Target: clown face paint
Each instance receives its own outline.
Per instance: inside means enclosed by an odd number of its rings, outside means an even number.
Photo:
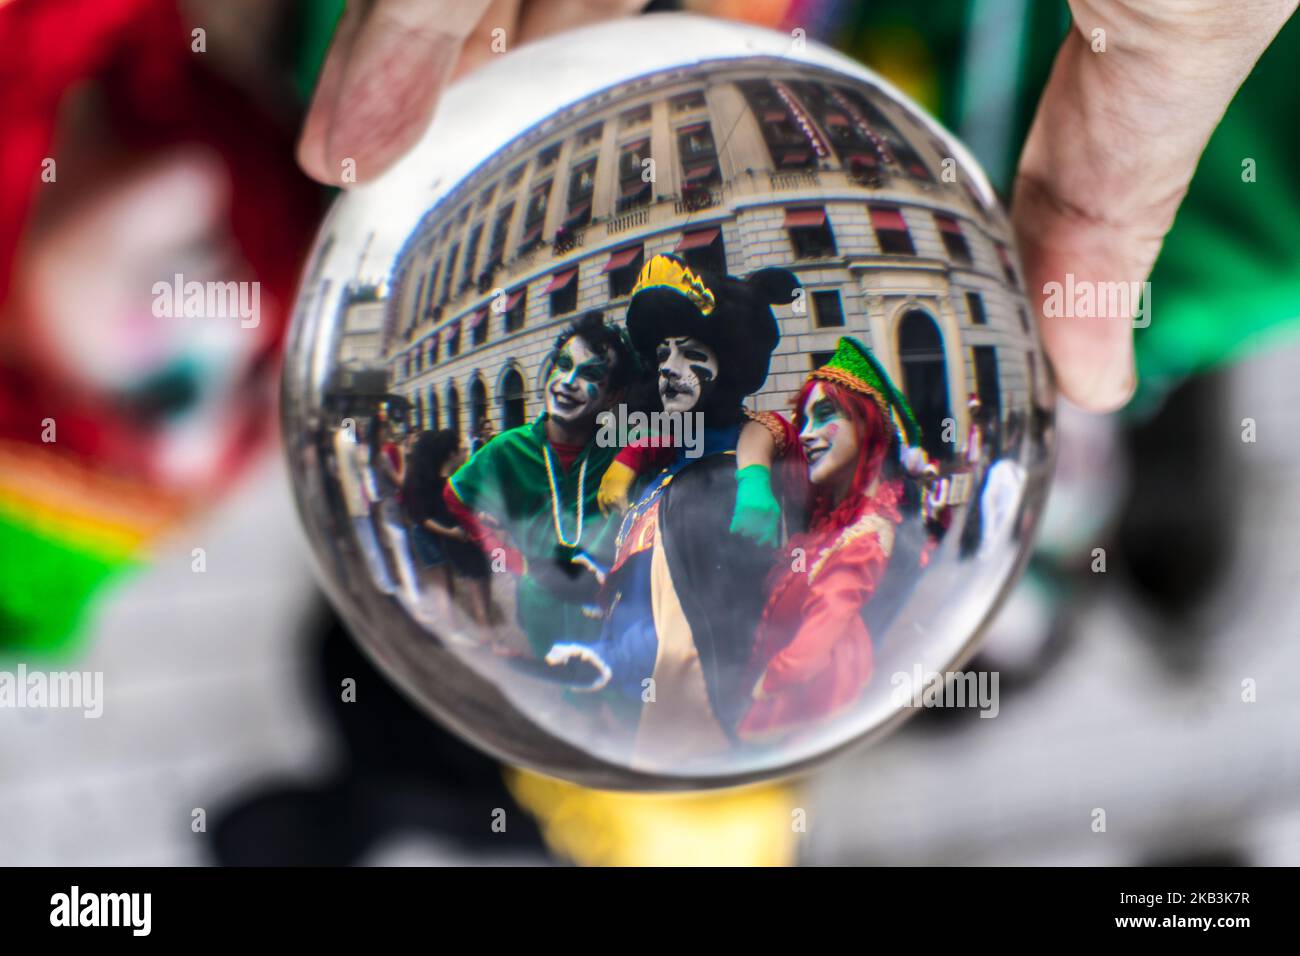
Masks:
[[[847,491],[852,482],[860,451],[860,444],[857,431],[852,422],[824,391],[819,383],[811,391],[802,410],[805,422],[799,436],[809,465],[809,481],[815,485],[827,487],[838,497]]]
[[[659,373],[659,391],[664,410],[670,412],[687,412],[700,405],[718,376],[719,368],[718,358],[711,347],[692,337],[665,338],[659,344],[656,355]]]
[[[556,423],[568,428],[580,427],[585,423],[594,423],[595,416],[608,405],[611,363],[609,355],[597,355],[581,336],[573,335],[561,348],[546,384],[546,411]]]

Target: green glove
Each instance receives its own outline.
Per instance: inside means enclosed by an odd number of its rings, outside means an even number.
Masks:
[[[755,464],[739,469],[736,474],[737,484],[737,496],[729,530],[752,540],[759,544],[771,547],[778,545],[781,508],[771,489],[771,472],[767,466]]]

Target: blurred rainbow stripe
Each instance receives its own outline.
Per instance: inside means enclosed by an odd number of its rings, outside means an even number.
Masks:
[[[180,502],[152,490],[95,472],[76,457],[32,445],[0,442],[0,653],[66,651],[84,632],[85,612],[93,598],[107,582],[140,564],[148,547],[185,513]]]

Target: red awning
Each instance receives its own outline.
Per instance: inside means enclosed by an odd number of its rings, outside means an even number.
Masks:
[[[647,190],[651,184],[647,181],[637,179],[630,180],[623,185],[621,191],[621,198],[627,198],[639,195]]]
[[[524,294],[525,289],[521,288],[509,294],[502,311],[507,312],[511,311],[517,305]]]
[[[935,221],[940,231],[946,233],[961,236],[962,234],[960,226],[956,219],[947,215],[935,214]]]
[[[564,289],[576,276],[578,270],[576,266],[556,273],[552,276],[551,281],[545,289],[544,294],[552,293]]]
[[[851,165],[876,167],[878,164],[877,156],[869,153],[854,153],[849,155],[848,160]]]
[[[621,151],[625,152],[630,151],[637,151],[649,144],[649,137],[643,137],[641,139],[631,142],[620,147]]]
[[[999,244],[997,247],[1000,259],[1003,266],[1007,268],[1015,268],[1009,251],[1005,246]]]
[[[870,213],[873,228],[878,230],[907,231],[907,225],[899,210],[895,208],[871,206]]]
[[[849,125],[847,118],[843,115],[838,113],[831,113],[826,116],[826,125],[834,127]]]
[[[693,167],[686,172],[685,179],[688,183],[692,182],[696,180],[708,177],[715,170],[715,164],[709,163]]]
[[[786,120],[789,117],[785,110],[777,109],[769,109],[764,112],[763,119],[766,122],[777,122]]]
[[[913,162],[909,167],[910,171],[916,176],[927,179],[930,178],[929,172],[922,164]]]
[[[474,330],[485,320],[489,310],[485,307],[476,310],[467,322],[467,328]]]
[[[806,228],[822,226],[826,220],[825,210],[820,208],[812,209],[787,209],[785,215],[784,228],[788,229],[795,228]]]
[[[806,163],[809,157],[809,152],[806,150],[798,150],[785,153],[781,158],[780,166],[802,165]]]
[[[678,129],[677,132],[680,134],[689,134],[699,132],[705,128],[706,124],[701,122],[689,125]]]
[[[521,245],[527,245],[535,241],[540,237],[544,224],[540,222],[526,233],[525,233],[521,240]]]
[[[445,328],[446,332],[449,337],[454,337],[459,334],[460,328],[461,320],[457,319],[448,324]]]
[[[591,205],[590,201],[586,201],[571,209],[565,221],[566,225],[577,221],[583,218],[589,210]]]
[[[601,273],[606,273],[626,267],[636,260],[643,253],[643,247],[639,245],[615,251],[610,257],[603,268]]]
[[[719,236],[720,228],[706,229],[685,233],[675,247],[674,252],[682,252],[697,248],[702,248],[711,245]]]

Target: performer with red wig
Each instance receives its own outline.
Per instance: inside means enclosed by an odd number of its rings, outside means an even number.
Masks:
[[[783,452],[789,466],[782,478],[786,501],[805,499],[809,510],[807,529],[791,536],[785,549],[788,559],[775,567],[767,581],[767,597],[751,660],[752,700],[738,727],[741,739],[758,740],[837,713],[855,701],[871,678],[874,658],[873,638],[878,638],[916,577],[910,575],[874,601],[897,549],[901,573],[917,571],[918,547],[895,548],[906,514],[909,533],[917,531],[917,491],[904,466],[904,451],[919,445],[919,430],[908,404],[869,349],[855,338],[843,337],[829,363],[812,373],[798,395],[794,425],[771,413],[747,430],[746,447],[741,448],[742,480],[766,485],[771,454]],[[806,481],[806,499],[796,483]]]

